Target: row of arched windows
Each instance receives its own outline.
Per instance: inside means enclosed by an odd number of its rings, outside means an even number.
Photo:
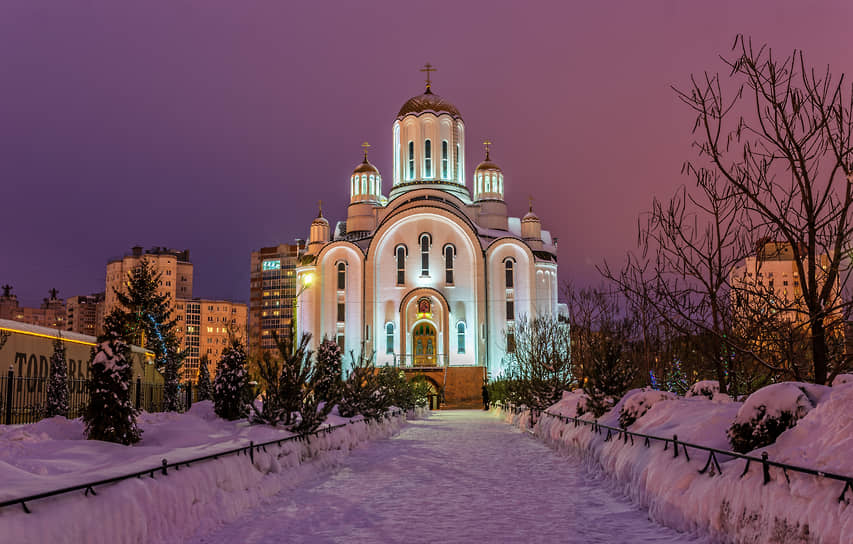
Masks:
[[[351,195],[354,196],[361,194],[367,194],[376,195],[381,192],[380,182],[380,178],[372,174],[354,174],[351,179]]]
[[[466,336],[467,328],[465,322],[461,321],[458,322],[456,327],[457,345],[457,354],[466,354]],[[388,322],[385,327],[386,337],[386,354],[393,354],[395,346],[395,326],[393,322]]]
[[[419,243],[421,258],[421,277],[428,277],[430,274],[430,266],[429,259],[432,242],[430,233],[422,233],[419,237]],[[442,250],[445,268],[445,282],[452,285],[454,282],[454,273],[456,250],[454,244],[446,244]],[[400,244],[395,247],[395,255],[397,278],[397,285],[405,285],[406,259],[408,255],[407,245]]]
[[[433,166],[433,154],[432,143],[430,139],[424,140],[424,178],[430,179],[434,177]],[[441,170],[440,175],[441,179],[450,179],[450,172],[449,167],[450,163],[449,144],[447,140],[442,140],[441,145],[441,149],[440,166]],[[415,164],[414,141],[409,141],[407,151],[408,181],[415,180]],[[456,166],[457,172],[460,172],[460,147],[457,143],[456,150],[457,155]]]

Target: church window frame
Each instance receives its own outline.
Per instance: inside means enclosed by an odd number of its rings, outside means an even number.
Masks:
[[[395,338],[395,327],[393,322],[389,322],[385,324],[386,344],[386,354],[394,354]]]
[[[414,146],[414,141],[410,140],[408,143],[408,176],[407,178],[409,181],[414,180],[415,174],[415,169]]]
[[[456,145],[456,177],[457,181],[462,182],[463,180],[462,172],[461,157],[461,147],[458,142]]]
[[[449,168],[448,145],[448,140],[442,140],[442,155],[441,159],[442,179],[449,179]]]
[[[400,244],[395,247],[395,256],[397,277],[396,277],[398,286],[405,285],[405,275],[406,271],[405,264],[408,252],[407,248],[404,244]]]
[[[345,323],[346,317],[345,302],[339,301],[337,304],[337,323]]]
[[[367,175],[365,174],[361,174],[361,193],[359,194],[365,194],[368,192],[367,183]]]
[[[430,233],[422,233],[419,237],[419,244],[421,255],[421,277],[429,277],[429,256],[432,240]]]
[[[345,261],[339,261],[336,265],[336,274],[337,290],[342,291],[346,289],[346,271],[347,266]]]
[[[466,337],[467,327],[464,321],[459,321],[456,326],[457,340],[457,354],[466,354]]]
[[[424,144],[424,178],[433,178],[432,163],[432,145],[431,139],[425,139]]]
[[[445,267],[445,283],[448,285],[454,285],[454,275],[455,265],[456,249],[453,244],[446,244],[442,249]]]
[[[505,287],[507,290],[514,289],[515,279],[515,259],[511,258],[507,258],[504,260],[505,278]]]

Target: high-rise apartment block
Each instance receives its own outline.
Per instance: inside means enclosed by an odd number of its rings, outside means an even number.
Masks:
[[[66,314],[66,330],[94,336],[100,336],[103,332],[105,301],[105,293],[95,293],[97,294],[75,296],[67,298],[65,306]]]
[[[135,246],[130,254],[108,262],[106,272],[105,307],[105,314],[109,315],[118,304],[115,290],[123,290],[129,273],[143,259],[147,260],[161,275],[160,294],[169,294],[173,303],[178,299],[192,299],[193,266],[189,259],[189,250],[180,251],[161,247],[157,247],[143,251],[143,247]]]
[[[16,296],[12,292],[12,286],[4,284],[0,298],[0,319],[7,319],[61,330],[65,330],[66,313],[64,301],[58,297],[57,289],[50,289],[48,298],[44,298],[39,308],[26,307],[20,306]]]
[[[296,288],[296,268],[298,264],[299,245],[282,244],[264,248],[251,252],[249,325],[249,345],[250,355],[276,349],[275,336],[282,338],[289,338],[291,334]]]

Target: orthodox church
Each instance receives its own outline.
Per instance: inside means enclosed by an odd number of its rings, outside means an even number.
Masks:
[[[459,110],[452,103],[432,92],[429,77],[425,92],[404,102],[393,123],[393,168],[390,192],[385,196],[380,171],[369,162],[366,143],[363,160],[348,179],[350,198],[346,220],[337,222],[333,229],[322,213],[311,223],[308,242],[297,270],[298,293],[296,305],[297,334],[311,332],[315,343],[325,335],[338,341],[345,353],[374,352],[376,366],[391,365],[426,374],[439,390],[445,389],[449,399],[478,399],[484,378],[501,376],[514,348],[513,328],[519,318],[558,313],[557,244],[531,209],[521,218],[509,216],[504,198],[505,178],[501,168],[490,158],[489,141],[485,146],[485,159],[475,167],[468,183],[465,160],[465,125]]]

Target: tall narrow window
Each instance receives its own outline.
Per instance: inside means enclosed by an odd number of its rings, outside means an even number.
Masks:
[[[396,259],[397,281],[397,285],[405,285],[405,267],[406,251],[406,247],[401,245],[396,248]]]
[[[337,322],[341,322],[341,323],[345,321],[345,303],[341,302],[340,301],[337,305]]]
[[[394,353],[394,324],[390,322],[386,324],[386,354],[390,354]]]
[[[456,144],[456,180],[461,182],[463,178],[462,179],[461,161],[460,144]]]
[[[454,264],[455,250],[452,245],[449,244],[444,247],[445,273],[446,271],[446,283],[450,285],[454,284]]]
[[[345,337],[344,333],[339,332],[336,336],[336,342],[343,353],[344,349],[345,351]]]
[[[413,180],[415,175],[414,172],[414,142],[409,140],[408,147],[408,180]]]
[[[431,140],[427,139],[424,143],[424,155],[425,163],[424,161],[425,171],[425,178],[432,178],[432,165],[431,144]]]
[[[466,326],[464,322],[459,322],[457,325],[457,354],[465,354],[466,332]]]
[[[421,260],[422,268],[421,272],[421,276],[429,276],[429,252],[431,240],[429,234],[425,233],[420,236]]]
[[[514,286],[514,264],[511,259],[507,259],[505,263],[505,287],[508,289],[512,289]]]
[[[509,298],[506,302],[506,321],[510,321],[514,320],[514,300],[510,299]]]
[[[344,290],[346,285],[346,267],[345,263],[341,262],[337,264],[337,290]]]
[[[447,140],[442,140],[442,148],[441,167],[442,171],[441,175],[442,179],[449,179],[449,167],[448,148],[448,144]]]

